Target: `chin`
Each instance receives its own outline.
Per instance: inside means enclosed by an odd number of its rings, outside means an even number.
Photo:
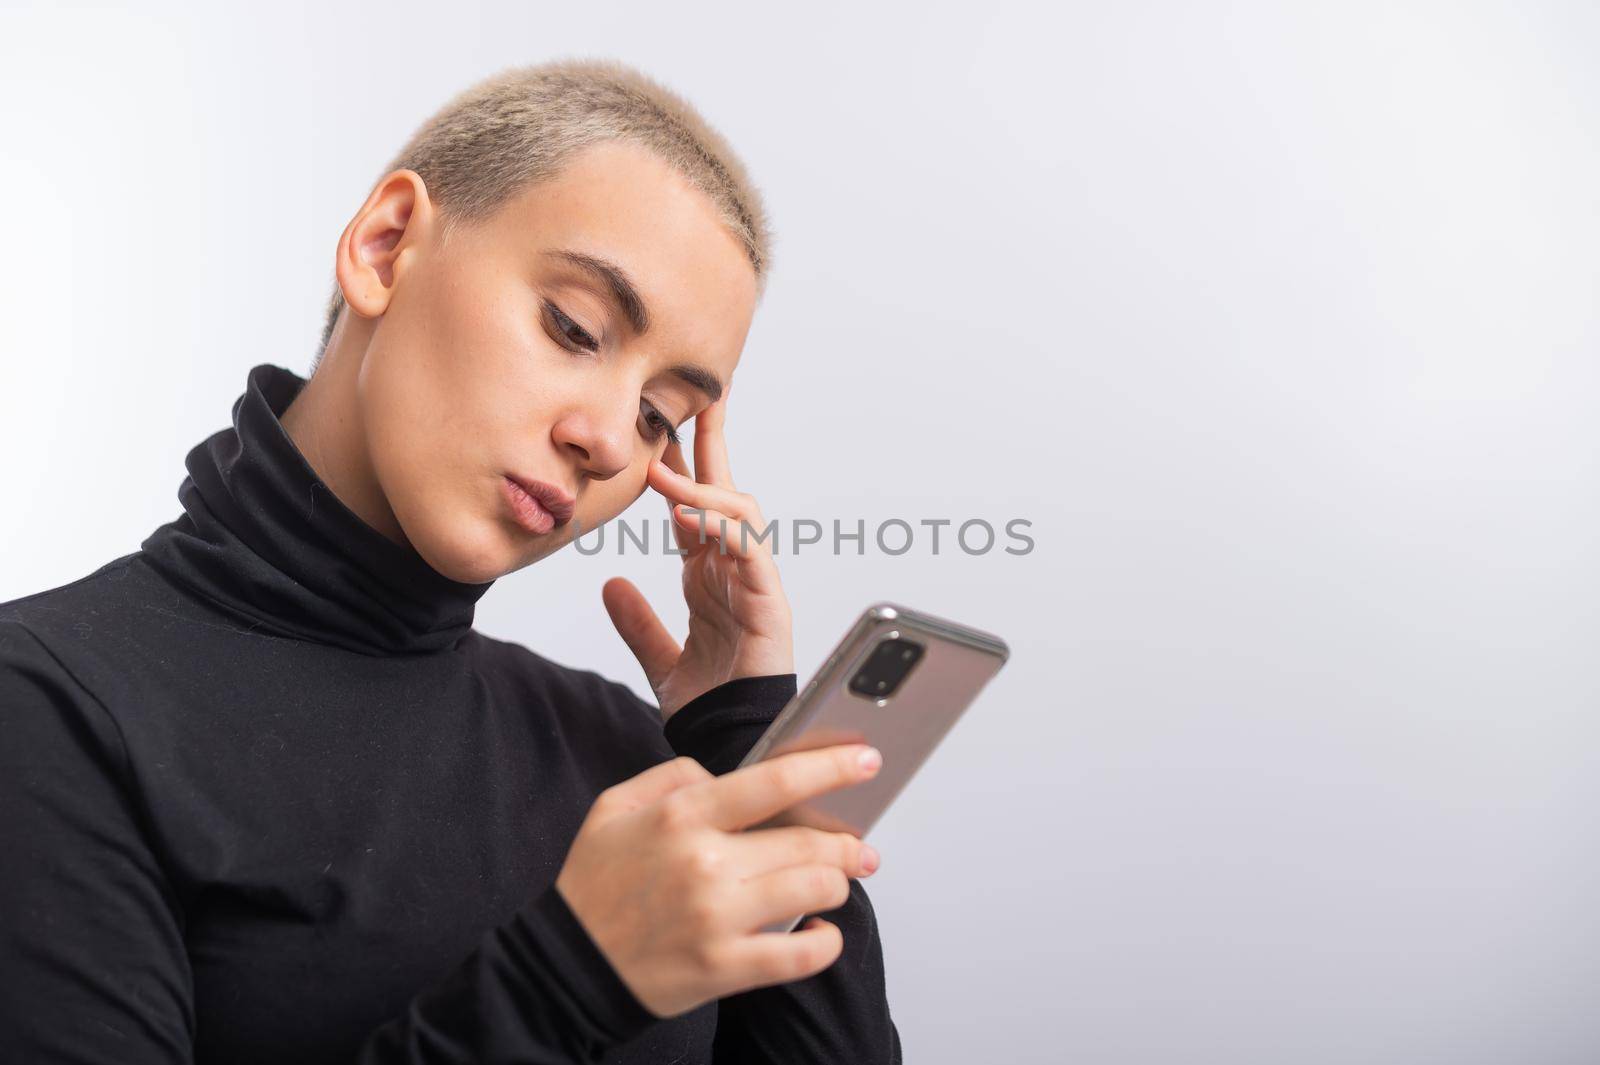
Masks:
[[[458,521],[442,526],[424,526],[416,530],[416,535],[407,527],[407,536],[415,549],[431,567],[446,577],[462,583],[477,584],[492,581],[526,564],[526,545],[519,544],[509,531],[491,519],[473,522]]]

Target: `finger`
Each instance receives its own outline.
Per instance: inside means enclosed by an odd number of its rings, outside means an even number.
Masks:
[[[760,530],[713,510],[704,510],[684,505],[674,505],[673,512],[674,520],[695,538],[696,544],[715,540],[721,542],[721,551],[746,560],[761,552],[756,536],[760,535]]]
[[[693,798],[704,822],[730,832],[761,822],[779,812],[815,796],[869,779],[877,773],[882,757],[871,745],[852,743],[784,754],[730,771],[702,784]]]
[[[730,844],[734,868],[740,877],[752,877],[790,866],[821,864],[833,865],[853,877],[868,876],[877,869],[880,859],[875,849],[854,835],[841,831],[824,831],[808,826],[786,826],[754,829],[730,835]]]
[[[854,832],[853,826],[848,820],[834,815],[812,804],[803,804],[778,814],[744,831],[748,832],[780,827],[797,826],[809,827],[824,832]],[[845,742],[841,739],[833,739],[834,743]]]
[[[682,649],[637,587],[626,578],[614,577],[602,586],[602,599],[615,628],[638,660],[652,689],[656,689],[675,665]]]
[[[843,950],[843,935],[837,924],[812,916],[791,932],[763,932],[736,938],[727,946],[728,964],[740,980],[734,992],[805,978],[824,970],[838,959]]]
[[[850,880],[842,870],[830,864],[808,864],[785,867],[751,878],[743,883],[728,905],[726,916],[732,927],[745,932],[755,931],[767,925],[799,915],[831,911],[843,905],[850,897]]]
[[[705,484],[684,476],[661,462],[651,464],[647,471],[647,484],[673,501],[709,509],[713,509],[760,524],[760,514],[753,498],[747,494],[718,485]]]
[[[678,505],[671,498],[663,496],[668,511],[669,521],[678,555],[686,562],[690,554],[694,550],[696,543],[696,537],[693,531],[686,528],[676,517],[675,509]]]
[[[722,397],[710,405],[695,418],[694,440],[695,466],[695,479],[702,483],[717,485],[730,489],[734,487],[730,469],[724,429],[728,396],[726,391]]]
[[[669,515],[669,522],[680,558],[686,562],[694,546],[695,538],[693,534],[682,527],[673,517],[674,499],[670,496],[662,493]],[[680,474],[687,480],[691,480],[679,443],[669,443],[663,454],[662,459],[669,469]],[[649,478],[647,469],[647,484]]]
[[[673,506],[674,527],[681,529],[690,537],[691,547],[716,541],[718,553],[736,558],[741,583],[752,592],[761,595],[781,594],[781,582],[776,563],[771,553],[772,537],[761,528],[717,512],[682,506]]]
[[[619,809],[628,810],[643,808],[682,788],[701,784],[715,777],[692,756],[683,755],[655,765],[634,776],[614,784],[602,791],[595,803],[615,804]]]
[[[687,464],[682,451],[681,444],[676,442],[669,442],[661,457],[661,461],[667,465],[669,469],[692,481],[694,477]]]

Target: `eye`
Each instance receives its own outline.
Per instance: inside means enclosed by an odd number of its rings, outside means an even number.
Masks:
[[[646,401],[641,401],[641,410],[646,428],[646,436],[653,440],[660,440],[663,436],[671,443],[679,443],[680,438],[672,424],[655,408]]]
[[[551,302],[546,300],[543,305],[547,316],[553,323],[558,340],[571,350],[585,350],[591,352],[598,351],[599,343],[580,326]]]

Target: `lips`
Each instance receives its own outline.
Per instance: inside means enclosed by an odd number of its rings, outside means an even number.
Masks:
[[[575,501],[571,494],[553,484],[507,474],[503,481],[505,494],[514,515],[520,523],[536,534],[541,534],[568,523],[574,515]]]

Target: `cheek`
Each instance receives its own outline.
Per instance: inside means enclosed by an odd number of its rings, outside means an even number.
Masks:
[[[432,416],[429,394],[425,387],[427,372],[417,362],[386,349],[369,358],[362,367],[359,394],[360,415],[371,465],[392,505],[396,495],[414,490],[417,477],[415,459],[429,451]]]
[[[435,380],[430,372],[399,374],[395,363],[389,371],[374,371],[361,403],[370,461],[381,492],[408,535],[437,545],[467,534],[501,507],[499,477],[504,463],[496,461],[491,449],[508,434],[501,409],[502,399],[476,394],[461,381]]]
[[[366,425],[372,465],[385,486],[411,493],[430,491],[459,477],[464,463],[467,442],[478,438],[472,424],[466,424],[460,407],[435,392],[419,387],[398,387],[374,398]]]
[[[625,470],[605,481],[594,482],[585,488],[578,510],[578,517],[586,530],[594,528],[621,515],[642,495],[656,495],[646,484],[646,473],[649,461],[655,456],[652,452],[641,452],[640,457]],[[662,514],[641,513],[643,517],[653,520],[665,513],[663,504]]]

